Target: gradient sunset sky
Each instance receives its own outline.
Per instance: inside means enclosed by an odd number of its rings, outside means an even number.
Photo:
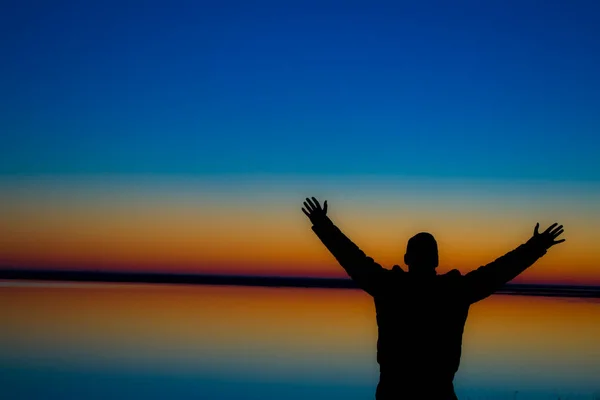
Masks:
[[[393,4],[389,2],[143,2],[7,1],[0,12],[0,57],[0,265],[22,268],[129,270],[301,276],[346,276],[315,236],[300,209],[306,195],[329,200],[331,217],[361,248],[386,267],[401,263],[407,239],[420,230],[436,235],[440,248],[440,272],[458,267],[463,273],[495,259],[528,239],[537,221],[544,228],[556,221],[564,224],[566,240],[515,281],[600,285],[600,117],[600,45],[600,4],[592,1],[548,2],[492,0]]]

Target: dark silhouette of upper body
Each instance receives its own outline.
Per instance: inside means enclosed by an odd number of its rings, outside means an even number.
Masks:
[[[313,196],[312,200],[307,198],[303,210],[313,224],[312,229],[356,284],[374,298],[378,329],[377,358],[380,368],[380,378],[376,393],[377,400],[396,399],[456,399],[453,383],[460,362],[463,332],[470,305],[489,296],[533,264],[553,245],[565,240],[555,240],[563,231],[562,225],[553,224],[543,233],[538,233],[539,223],[535,227],[533,236],[526,242],[510,252],[492,262],[464,275],[455,269],[445,274],[437,274],[438,258],[437,243],[431,234],[422,232],[409,239],[404,260],[408,268],[407,272],[395,264],[391,270],[384,268],[369,257],[343,233],[327,216],[327,201],[322,207]]]

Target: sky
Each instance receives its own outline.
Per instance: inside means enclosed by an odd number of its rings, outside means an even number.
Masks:
[[[405,240],[418,231],[431,230],[440,242],[441,269],[455,267],[465,271],[490,261],[529,238],[536,223],[564,222],[567,241],[522,277],[525,282],[600,283],[597,223],[600,218],[600,117],[600,50],[599,3],[592,1],[494,1],[312,2],[5,1],[0,12],[0,217],[0,264],[20,267],[87,268],[114,270],[162,270],[254,274],[344,276],[307,227],[300,210],[302,198],[314,195],[328,197],[334,219],[373,256],[388,266],[401,261]]]

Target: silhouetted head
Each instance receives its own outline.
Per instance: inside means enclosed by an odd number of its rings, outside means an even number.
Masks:
[[[404,257],[405,262],[410,272],[423,273],[433,273],[439,264],[437,242],[431,233],[421,232],[409,239],[406,253]]]

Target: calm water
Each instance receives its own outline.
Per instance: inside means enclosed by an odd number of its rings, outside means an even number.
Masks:
[[[129,399],[133,397],[148,399],[195,398],[206,399],[317,399],[333,396],[346,399],[373,399],[377,376],[375,357],[376,331],[373,302],[367,295],[353,290],[301,289],[69,284],[11,284],[0,286],[0,397],[8,399]],[[590,300],[503,296],[494,296],[472,307],[465,333],[461,369],[456,379],[457,392],[462,399],[514,399],[522,399],[593,398],[594,393],[600,394],[600,301]]]

